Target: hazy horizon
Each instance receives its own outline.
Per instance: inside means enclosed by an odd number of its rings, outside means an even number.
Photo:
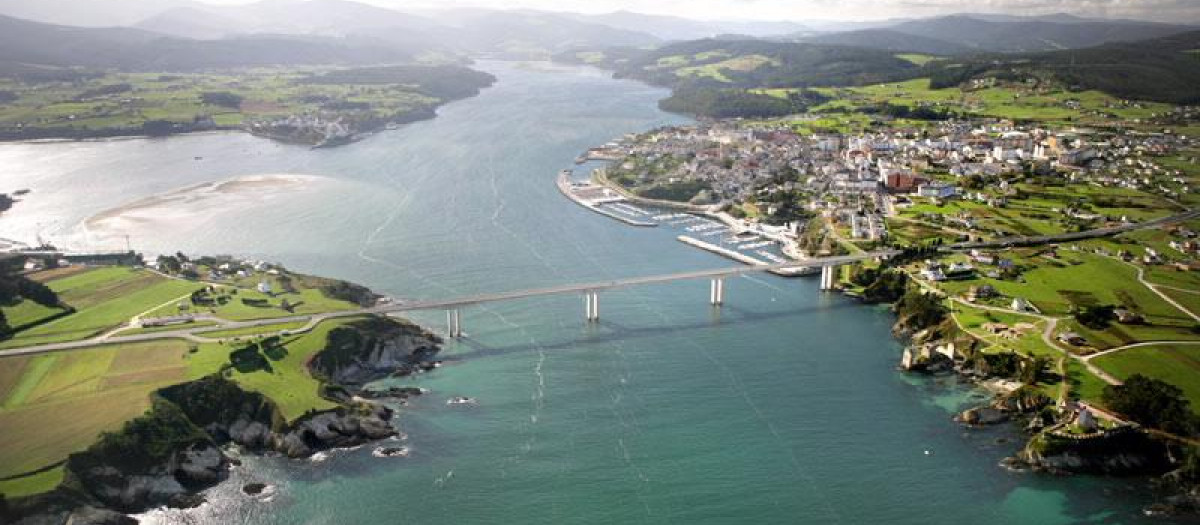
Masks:
[[[987,0],[978,3],[961,0],[657,0],[652,2],[645,0],[345,0],[402,11],[425,11],[476,8],[508,10],[532,10],[593,15],[624,11],[642,14],[678,17],[700,21],[759,22],[868,22],[900,18],[923,18],[960,14],[1035,16],[1066,14],[1085,18],[1130,19],[1179,24],[1200,24],[1200,2],[1193,0],[1148,0],[1133,2],[1125,0]],[[116,0],[86,7],[82,4],[63,0],[32,3],[28,0],[0,0],[0,13],[20,15],[36,11],[43,18],[64,18],[101,24],[122,12],[135,13],[176,6],[205,4],[219,6],[252,4],[262,0]],[[66,6],[71,7],[70,14],[60,11]]]
[[[1062,14],[1091,18],[1130,19],[1177,23],[1200,23],[1200,3],[1193,0],[1149,0],[1134,2],[1119,0],[987,0],[980,2],[957,0],[656,0],[652,2],[640,0],[351,0],[397,10],[440,10],[460,8],[481,8],[511,10],[525,9],[584,14],[600,14],[624,11],[650,15],[672,16],[700,20],[783,21],[827,20],[832,21],[862,21],[898,18],[943,16],[958,14],[982,14],[1024,16],[1039,16]],[[262,0],[194,0],[201,3],[220,5],[251,4]]]

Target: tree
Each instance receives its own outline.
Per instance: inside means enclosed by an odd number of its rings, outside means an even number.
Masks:
[[[1050,363],[1050,359],[1043,356],[1035,356],[1031,358],[1024,360],[1021,364],[1018,374],[1018,380],[1027,385],[1034,385],[1038,383],[1042,375],[1043,371],[1047,369]]]
[[[1115,308],[1111,305],[1095,305],[1085,307],[1076,311],[1075,316],[1076,320],[1086,327],[1099,330],[1106,328],[1112,320],[1116,317],[1114,312]]]
[[[20,295],[25,298],[47,307],[55,307],[60,306],[60,299],[54,291],[44,284],[21,276],[17,280],[17,288]]]
[[[201,101],[205,104],[213,105],[236,109],[239,108],[243,100],[242,96],[229,92],[205,92],[201,94]]]
[[[1139,374],[1134,374],[1125,381],[1123,385],[1110,385],[1105,387],[1102,396],[1103,402],[1110,408],[1144,425],[1187,436],[1196,430],[1196,416],[1192,413],[1188,400],[1184,397],[1181,389],[1166,382]]]

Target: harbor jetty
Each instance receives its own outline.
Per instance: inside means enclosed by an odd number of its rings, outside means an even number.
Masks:
[[[633,226],[646,227],[656,227],[658,223],[634,218],[606,208],[610,206],[623,212],[633,215],[642,211],[628,205],[625,197],[604,186],[588,182],[575,182],[570,180],[571,170],[564,170],[559,173],[557,185],[560,191],[572,201],[588,209],[605,216]]]

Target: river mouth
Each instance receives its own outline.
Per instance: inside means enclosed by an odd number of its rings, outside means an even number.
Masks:
[[[1137,522],[1141,495],[1083,478],[1052,478],[1006,472],[996,465],[1015,445],[957,426],[950,417],[974,398],[967,387],[908,377],[896,372],[901,346],[890,336],[891,313],[819,291],[816,279],[757,276],[729,280],[724,307],[710,307],[708,281],[628,288],[602,294],[600,322],[587,324],[579,297],[547,297],[462,310],[466,339],[448,343],[442,355],[455,364],[402,382],[430,390],[399,414],[398,423],[413,451],[408,458],[373,458],[371,447],[332,454],[322,463],[250,458],[232,481],[209,492],[210,506],[164,514],[147,522],[264,525],[303,523],[790,523],[1036,523]],[[150,246],[161,253],[233,254],[279,261],[293,270],[358,282],[387,295],[416,299],[441,298],[731,266],[729,261],[679,243],[672,228],[633,228],[581,208],[560,195],[554,177],[583,151],[629,133],[684,121],[656,108],[667,92],[585,69],[525,67],[506,63],[482,63],[500,81],[477,97],[445,105],[437,118],[386,131],[349,146],[314,150],[233,134],[73,144],[0,145],[13,185],[36,190],[13,214],[67,201],[90,204],[74,216],[67,205],[53,206],[66,226],[83,225],[113,239],[96,247],[124,246],[123,233],[132,232],[134,247]],[[265,481],[279,488],[273,501],[258,501],[241,493],[242,481]],[[241,173],[321,175],[296,181],[236,181]],[[0,237],[32,238],[39,219],[18,230],[1,220]],[[445,313],[415,312],[412,320],[441,331]],[[478,409],[464,410],[445,401],[460,394],[479,400]],[[49,153],[59,153],[64,162],[44,162]]]

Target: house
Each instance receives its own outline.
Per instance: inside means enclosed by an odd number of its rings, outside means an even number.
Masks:
[[[996,258],[991,254],[986,253],[979,250],[972,250],[969,257],[974,262],[981,264],[989,264],[987,265],[995,264]]]
[[[264,280],[257,285],[257,289],[260,293],[269,294],[271,293],[271,287],[270,283]]]
[[[938,282],[946,280],[946,275],[939,269],[934,268],[932,269],[926,269],[921,271],[921,275],[926,279],[932,281]]]
[[[908,172],[894,172],[886,175],[884,180],[887,190],[896,193],[906,193],[914,191],[920,185],[926,182],[927,179]]]
[[[1038,310],[1028,301],[1020,297],[1016,297],[1011,303],[1010,308],[1015,311],[1024,312],[1037,312]]]
[[[1118,308],[1113,312],[1116,316],[1119,323],[1124,324],[1142,324],[1144,321],[1144,317],[1137,313],[1124,308]]]
[[[1090,410],[1085,406],[1078,410],[1075,423],[1083,432],[1095,432],[1099,427],[1096,419]]]
[[[1062,332],[1057,335],[1057,339],[1061,342],[1076,346],[1080,346],[1086,344],[1086,339],[1076,332]]]
[[[975,271],[974,267],[967,263],[959,262],[953,262],[946,268],[945,275],[949,278],[961,279],[970,277]]]
[[[968,300],[973,302],[980,299],[984,299],[998,296],[999,295],[996,289],[990,285],[982,285],[980,286],[972,286],[968,292]]]
[[[957,195],[958,191],[957,187],[948,184],[938,183],[927,183],[918,185],[917,192],[920,197],[935,198],[948,198]]]

